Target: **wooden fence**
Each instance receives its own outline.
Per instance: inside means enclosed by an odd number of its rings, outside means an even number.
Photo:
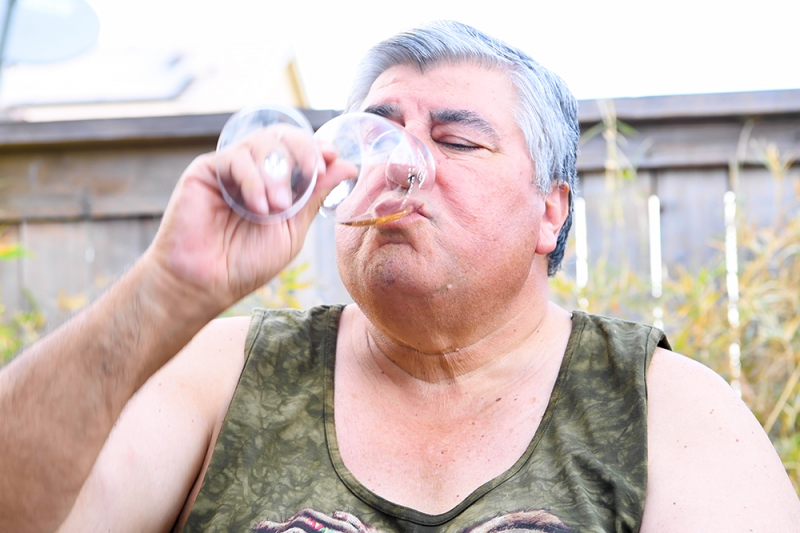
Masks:
[[[9,312],[28,307],[30,298],[42,308],[50,328],[62,322],[75,310],[100,292],[144,251],[152,239],[173,186],[188,163],[199,154],[212,150],[227,114],[46,123],[0,123],[0,242],[20,242],[29,253],[24,258],[0,263],[0,300]],[[729,165],[739,156],[743,165],[737,186],[745,215],[756,224],[770,224],[776,215],[776,197],[781,209],[797,209],[798,199],[791,184],[798,177],[797,167],[791,167],[782,189],[763,166],[759,154],[771,143],[783,154],[800,154],[800,90],[624,99],[614,102],[617,117],[637,130],[622,150],[635,161],[639,176],[616,193],[606,187],[607,146],[604,137],[598,135],[583,145],[579,159],[580,193],[586,200],[589,263],[604,253],[612,262],[624,256],[635,270],[649,276],[649,242],[647,236],[647,198],[655,193],[661,200],[662,257],[667,270],[681,264],[692,270],[719,260],[719,243],[724,235],[723,194],[731,187]],[[332,225],[318,216],[298,261],[311,266],[302,276],[314,285],[301,299],[303,305],[348,300],[334,267]],[[595,102],[581,102],[580,120],[585,131],[604,118]],[[308,111],[309,120],[317,127],[336,114],[328,111]],[[613,220],[611,206],[619,207],[620,220]],[[742,150],[742,133],[745,128],[748,140]],[[575,269],[574,260],[565,269]]]

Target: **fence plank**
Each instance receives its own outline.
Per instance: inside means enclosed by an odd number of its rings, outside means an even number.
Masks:
[[[710,117],[762,116],[796,113],[800,106],[800,89],[713,94],[673,95],[615,99],[614,104],[617,116],[624,121],[667,120],[701,118],[706,120]],[[579,110],[579,119],[581,123],[590,123],[602,121],[602,115],[595,100],[580,101]]]
[[[692,170],[662,171],[657,176],[656,191],[661,200],[662,212],[662,258],[669,271],[679,266],[692,271],[717,264],[722,258],[719,246],[724,240],[723,196],[727,189],[728,175],[726,169],[700,171]]]
[[[196,156],[210,148],[204,145],[192,145],[185,147],[160,147],[141,150],[132,148],[108,150],[63,150],[29,154],[3,155],[0,159],[3,193],[0,197],[0,222],[18,222],[22,220],[42,220],[161,215],[176,182],[186,167]]]
[[[154,141],[184,143],[188,140],[198,140],[215,144],[221,129],[232,113],[220,113],[222,114],[119,118],[50,122],[46,123],[0,122],[0,151],[18,151],[22,148],[41,147],[52,145],[96,146],[98,144],[117,145],[146,144]],[[315,130],[341,112],[331,110],[301,110]]]
[[[89,244],[87,250],[87,260],[91,282],[89,293],[90,298],[94,298],[100,292],[109,286],[119,275],[130,267],[148,247],[158,226],[159,218],[127,218],[112,220],[94,220],[89,223]]]
[[[647,201],[652,189],[652,176],[648,173],[641,173],[635,181],[625,182],[621,190],[617,191],[607,188],[604,173],[582,173],[580,179],[579,193],[586,199],[589,268],[599,260],[605,260],[619,268],[629,268],[643,276],[649,276],[649,259]]]
[[[21,243],[30,251],[31,255],[22,259],[22,287],[29,291],[46,317],[48,329],[65,321],[88,295],[91,286],[87,263],[87,250],[89,250],[88,221],[75,222],[43,223],[24,223],[21,227]]]
[[[795,213],[800,209],[800,169],[793,170],[783,179],[782,184],[772,176],[766,168],[745,169],[741,172],[737,190],[738,195],[737,200],[741,212],[748,224],[761,227],[777,224],[788,215]]]
[[[624,149],[629,158],[633,159],[635,166],[641,170],[708,167],[726,168],[736,155],[740,136],[745,123],[745,118],[737,120],[681,123],[653,123],[633,124],[638,133],[629,139]],[[757,121],[749,138],[767,140],[776,144],[782,153],[800,153],[800,118],[784,118]],[[606,153],[605,139],[600,136],[596,136],[581,147],[578,162],[578,170],[582,172],[597,172],[604,168]],[[751,165],[761,165],[761,154],[749,144],[744,163]]]

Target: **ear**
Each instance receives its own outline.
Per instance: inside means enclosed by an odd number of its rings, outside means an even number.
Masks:
[[[535,251],[537,254],[544,255],[548,254],[554,250],[556,246],[558,235],[569,214],[569,206],[570,190],[567,184],[561,183],[554,186],[552,190],[545,198],[545,207],[539,228],[539,236]]]

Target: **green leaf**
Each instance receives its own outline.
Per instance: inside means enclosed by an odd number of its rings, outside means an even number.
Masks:
[[[31,255],[18,244],[8,245],[4,245],[0,244],[0,260],[6,261],[28,256]]]

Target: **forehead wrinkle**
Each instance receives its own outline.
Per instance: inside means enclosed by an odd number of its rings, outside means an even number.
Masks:
[[[490,122],[474,111],[462,109],[440,109],[431,111],[430,116],[433,123],[445,124],[449,124],[453,123],[465,126],[487,135],[494,139],[498,139],[498,133]]]

